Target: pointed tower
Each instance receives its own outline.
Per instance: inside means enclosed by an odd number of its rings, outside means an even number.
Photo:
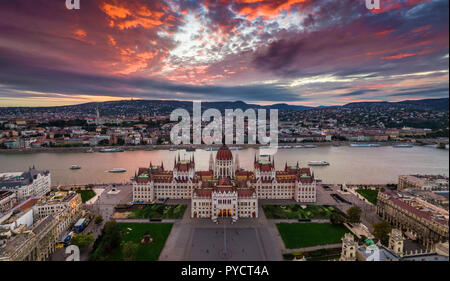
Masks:
[[[209,164],[209,171],[214,171],[214,161],[212,153],[210,153]]]
[[[345,233],[344,237],[342,239],[342,249],[340,261],[355,261],[356,259],[356,252],[357,244],[354,240],[354,236],[350,233]]]
[[[400,257],[404,256],[403,255],[403,241],[405,240],[401,231],[402,230],[396,229],[394,228],[389,235],[389,241],[388,248],[395,254]]]

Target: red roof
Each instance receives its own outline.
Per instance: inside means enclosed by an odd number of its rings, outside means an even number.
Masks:
[[[241,197],[250,197],[254,194],[255,190],[253,189],[239,189],[238,192],[238,196]]]
[[[227,178],[221,178],[218,183],[217,185],[220,186],[230,186],[232,185],[231,181]]]
[[[234,188],[230,187],[218,187],[220,188],[215,188],[214,191],[217,192],[234,192],[235,190]]]
[[[212,191],[213,190],[207,189],[195,189],[194,192],[197,196],[202,197],[211,197]]]
[[[39,200],[39,198],[36,198],[32,199],[25,203],[18,208],[23,211],[24,211],[29,208],[36,204]]]
[[[232,160],[232,154],[228,147],[224,145],[218,151],[216,157],[217,160]]]
[[[405,209],[411,212],[424,219],[431,221],[435,221],[443,225],[448,225],[448,221],[443,220],[434,218],[428,214],[406,203],[399,199],[392,197],[392,195],[390,195],[389,198],[389,200],[400,207]],[[388,194],[390,193],[385,192]]]

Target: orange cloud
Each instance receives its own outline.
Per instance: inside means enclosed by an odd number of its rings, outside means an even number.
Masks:
[[[125,18],[130,15],[131,15],[131,12],[127,9],[123,7],[115,6],[107,3],[103,3],[103,5],[101,8],[108,16],[114,19],[121,18]]]
[[[165,16],[165,12],[156,10],[152,10],[145,5],[127,2],[116,2],[112,4],[104,2],[102,6],[100,7],[104,13],[110,17],[109,25],[112,27],[116,27],[121,30],[127,29],[134,28],[141,26],[147,29],[159,26],[165,24],[161,19]],[[167,19],[170,21],[176,20],[173,16]],[[132,5],[132,7],[128,8],[124,5]]]
[[[308,0],[294,0],[272,1],[268,1],[246,0],[237,0],[236,3],[243,5],[238,11],[239,14],[246,17],[249,20],[253,20],[259,17],[266,19],[275,17],[279,15],[283,11],[291,9],[291,7],[298,4],[310,1]]]
[[[400,54],[391,56],[381,57],[381,59],[388,60],[395,60],[404,58],[414,56],[417,54],[409,53],[404,53]]]
[[[380,36],[388,34],[393,32],[395,30],[393,29],[389,29],[387,30],[381,31],[376,33],[377,36]]]
[[[416,29],[412,30],[412,32],[417,33],[427,30],[431,28],[431,25],[425,25],[427,26],[423,26]]]
[[[88,35],[87,34],[84,30],[80,29],[77,29],[74,33],[74,35],[78,38],[84,38]]]

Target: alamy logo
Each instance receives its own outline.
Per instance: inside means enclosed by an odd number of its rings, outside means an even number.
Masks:
[[[376,9],[380,9],[380,0],[367,0],[365,1],[366,7],[367,9],[371,10]]]
[[[79,10],[80,8],[80,0],[66,0],[65,5],[66,3],[66,8],[70,10],[75,10],[73,9]]]
[[[65,249],[65,253],[69,255],[66,259],[66,261],[80,261],[80,250],[78,246],[74,245],[70,245]]]
[[[255,109],[248,109],[244,111],[241,109],[225,109],[224,123],[221,112],[217,109],[209,108],[202,113],[201,106],[201,102],[193,102],[193,111],[192,123],[190,113],[185,109],[178,108],[173,111],[170,116],[170,121],[181,121],[173,127],[170,133],[171,142],[175,145],[185,144],[191,144],[191,128],[193,144],[199,145],[203,143],[207,145],[218,144],[223,144],[223,122],[225,126],[224,134],[225,144],[229,145],[234,144],[256,144],[258,142],[263,145],[268,145],[260,148],[260,154],[273,155],[277,152],[278,136],[278,109],[270,109],[269,132],[267,136],[267,122],[265,109],[258,109],[256,114]],[[211,122],[205,126],[202,131],[202,122]],[[245,119],[247,119],[247,134],[245,134]]]

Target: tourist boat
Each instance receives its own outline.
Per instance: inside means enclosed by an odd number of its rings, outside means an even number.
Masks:
[[[318,146],[314,145],[305,145],[304,148],[315,148]]]
[[[112,173],[121,173],[126,172],[126,169],[122,168],[112,168],[114,169],[107,170],[107,172]]]
[[[350,147],[378,147],[381,145],[379,144],[350,144]]]
[[[105,149],[101,149],[98,151],[104,153],[113,152],[124,152],[124,150],[119,148],[103,148]]]
[[[239,146],[235,146],[233,147],[229,147],[229,150],[240,150],[243,148]]]
[[[294,148],[302,148],[305,146],[301,145],[295,145]]]
[[[209,147],[205,150],[208,151],[218,151],[219,149],[219,147]]]
[[[178,150],[174,147],[172,147],[168,150],[171,151],[175,151]]]
[[[81,167],[77,165],[73,165],[69,168],[72,170],[76,170],[81,169]]]
[[[394,144],[393,147],[398,148],[410,148],[414,146],[411,144]]]
[[[309,161],[308,164],[310,166],[326,166],[330,165],[330,163],[326,161]]]
[[[277,148],[282,149],[289,149],[293,148],[293,146],[289,146],[288,145],[284,146],[280,146]]]

